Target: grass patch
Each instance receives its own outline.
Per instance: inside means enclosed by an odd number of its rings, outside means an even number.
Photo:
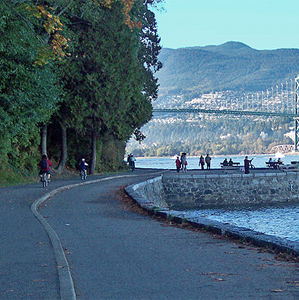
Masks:
[[[21,170],[8,164],[2,164],[0,167],[0,187],[15,185],[36,182],[38,179],[38,174],[36,171],[36,174],[31,173],[27,170]]]
[[[39,174],[38,176],[39,171],[37,170],[31,172],[27,170],[21,170],[15,167],[3,162],[0,166],[0,187],[10,186],[22,184],[35,183],[40,181]],[[72,178],[77,176],[79,179],[79,171],[68,167],[65,168],[62,173],[58,173],[56,169],[57,163],[52,161],[53,166],[51,169],[51,178],[54,180],[58,180]],[[108,172],[110,171],[94,174],[97,175],[103,175],[107,176],[111,175],[128,173],[129,169],[124,169],[116,172],[114,171]]]

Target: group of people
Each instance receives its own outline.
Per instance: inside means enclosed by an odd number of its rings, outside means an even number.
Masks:
[[[188,163],[187,162],[187,158],[186,153],[182,153],[181,157],[177,156],[175,163],[177,172],[181,171],[186,172]],[[200,166],[202,170],[205,169],[205,165],[206,165],[206,169],[211,169],[211,159],[212,159],[208,153],[204,158],[202,154],[200,157],[199,162],[199,166]],[[244,168],[245,174],[249,174],[249,170],[251,166],[251,163],[253,159],[249,159],[248,156],[245,156],[244,163]],[[231,158],[229,161],[225,158],[223,162],[223,166],[233,166],[234,162]]]
[[[39,164],[40,170],[39,174],[41,178],[43,173],[45,173],[48,175],[48,179],[50,182],[50,168],[52,165],[51,161],[48,158],[46,154],[42,155],[42,159]],[[184,151],[179,158],[178,155],[175,162],[177,172],[187,172],[187,166],[188,164],[187,159],[187,155]],[[205,164],[207,170],[211,169],[211,158],[208,153],[204,158],[203,155],[200,156],[199,163],[200,168],[203,170],[205,169]],[[127,161],[133,172],[135,169],[135,162],[136,160],[133,154],[128,154]],[[245,174],[248,174],[253,159],[248,159],[247,155],[244,160],[244,168]],[[87,168],[88,164],[86,162],[84,158],[82,158],[79,164],[79,172],[84,171],[87,175]],[[223,162],[223,166],[233,166],[233,162],[231,158],[228,162],[226,157]]]
[[[244,163],[244,172],[245,174],[249,174],[249,170],[251,166],[251,163],[253,159],[254,158],[250,159],[247,157],[249,156],[245,156]],[[233,162],[231,158],[229,161],[225,158],[223,162],[222,161],[222,165],[225,167],[228,166],[232,166],[234,165],[234,162]],[[239,164],[237,163],[235,163],[235,164]]]
[[[177,156],[175,163],[177,172],[181,172],[179,171],[182,170],[182,172],[187,172],[187,165],[188,165],[186,153],[184,151],[179,159],[179,156]],[[207,165],[207,169],[210,169],[211,167],[211,158],[208,153],[204,158],[201,154],[199,161],[199,165],[203,171],[204,167],[205,169],[205,164]]]
[[[42,154],[42,159],[39,164],[39,170],[40,168],[39,175],[41,179],[43,177],[41,176],[45,173],[47,174],[47,178],[49,182],[50,180],[50,167],[52,167],[52,164],[50,160],[46,154]],[[82,158],[79,164],[79,168],[80,174],[82,170],[85,174],[85,178],[87,174],[87,168],[88,164],[86,163],[85,158]]]
[[[187,172],[187,165],[188,165],[186,153],[182,153],[180,159],[178,155],[175,162],[176,166],[177,172],[180,172],[181,169],[183,172]]]
[[[46,154],[44,154],[43,153],[42,158],[39,164],[39,175],[41,179],[43,177],[41,176],[45,173],[47,174],[47,178],[49,182],[50,180],[50,167],[52,167],[52,164],[50,160]],[[80,174],[82,173],[80,172],[84,172],[86,179],[87,173],[88,162],[87,164],[85,158],[82,158],[79,163],[78,165]],[[136,160],[133,154],[129,154],[127,160],[127,161],[129,165],[133,172],[135,169],[135,162]]]
[[[282,158],[278,158],[277,162],[276,159],[269,158],[268,164],[274,163],[279,164],[283,164],[282,160],[280,159]]]
[[[267,164],[269,168],[277,169],[281,166],[279,165],[283,165],[283,163],[281,159],[282,158],[278,158],[277,162],[276,159],[269,158],[269,161],[265,163]]]
[[[229,161],[225,158],[222,164],[224,166],[233,166],[234,163],[230,157],[230,160]]]
[[[211,157],[209,155],[208,153],[205,158],[201,155],[199,161],[199,165],[203,171],[205,164],[207,165],[207,169],[210,169],[211,167]]]

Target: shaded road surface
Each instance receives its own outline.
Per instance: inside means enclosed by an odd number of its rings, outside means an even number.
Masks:
[[[59,182],[54,182],[47,189],[43,189],[40,183],[3,188],[0,189],[0,292],[0,299],[59,299],[59,284],[53,250],[48,237],[44,229],[38,221],[30,211],[30,206],[36,199],[54,188],[71,183],[71,181],[61,181]]]
[[[40,211],[58,234],[65,249],[69,261],[78,299],[94,300],[99,299],[251,299],[299,299],[299,270],[297,264],[274,260],[274,255],[260,252],[255,248],[242,247],[228,240],[218,238],[206,233],[200,233],[169,226],[150,217],[125,210],[117,195],[120,187],[140,181],[142,177],[111,180],[83,187],[73,188],[56,196]]]
[[[78,299],[94,300],[135,299],[153,300],[160,299],[299,299],[299,273],[298,264],[274,260],[274,255],[260,252],[255,248],[243,247],[228,240],[215,237],[210,234],[180,229],[125,209],[118,195],[120,187],[152,177],[152,175],[143,175],[141,170],[137,170],[136,177],[116,179],[70,189],[55,195],[39,210],[59,236],[70,264]],[[29,210],[32,202],[47,191],[40,189],[40,184],[34,184],[0,189],[0,299],[59,299],[59,284],[53,251],[49,239],[42,226]],[[47,190],[77,182],[76,180],[53,182]]]

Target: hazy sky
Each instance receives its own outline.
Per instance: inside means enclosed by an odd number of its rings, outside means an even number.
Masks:
[[[299,48],[299,0],[164,0],[165,13],[156,12],[156,16],[158,25],[158,31],[162,41],[161,43],[163,47],[176,48],[191,46],[197,46],[216,45],[224,43],[228,41],[238,41],[246,44],[253,48],[258,49]]]

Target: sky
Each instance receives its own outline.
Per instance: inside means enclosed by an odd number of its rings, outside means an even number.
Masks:
[[[195,46],[219,45],[229,41],[236,41],[244,43],[253,48],[260,50],[267,50],[283,48],[299,48],[299,0],[164,0],[164,12],[159,12],[155,11],[157,21],[158,31],[161,38],[161,45],[165,48],[177,48]]]

